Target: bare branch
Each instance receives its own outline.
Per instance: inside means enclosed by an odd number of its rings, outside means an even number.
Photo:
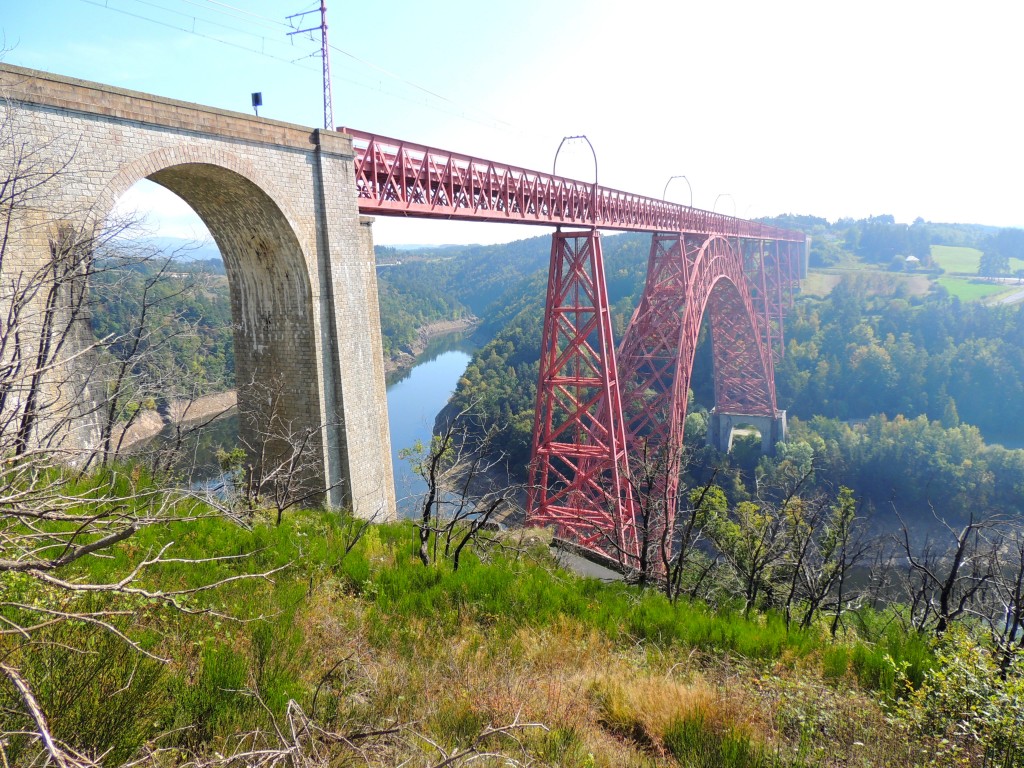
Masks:
[[[90,768],[96,764],[71,753],[58,745],[51,734],[47,720],[31,689],[18,670],[4,662],[0,662],[0,669],[17,690],[36,727],[36,731],[53,763],[60,768]]]

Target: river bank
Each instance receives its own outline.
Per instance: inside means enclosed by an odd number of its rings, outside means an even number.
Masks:
[[[384,361],[385,372],[390,373],[409,369],[416,364],[417,358],[424,352],[431,341],[440,337],[458,332],[468,333],[478,326],[480,322],[478,318],[471,317],[433,322],[420,327],[417,332],[416,340],[407,349],[400,352],[394,359]]]
[[[180,424],[191,424],[217,418],[232,411],[238,403],[235,390],[201,396],[194,400],[175,400],[162,412],[148,410],[138,414],[121,441],[121,448],[125,449],[151,439],[168,426]],[[394,359],[385,361],[386,373],[405,372],[411,369],[432,341],[456,333],[468,333],[480,324],[476,316],[453,320],[439,321],[422,326],[418,329],[416,339],[409,348]],[[116,443],[121,435],[115,435]]]
[[[172,401],[163,413],[150,410],[144,411],[138,415],[127,431],[122,430],[121,448],[124,449],[153,438],[166,426],[182,424],[188,424],[215,419],[232,411],[237,405],[237,396],[234,390],[204,396],[191,400],[180,399]]]

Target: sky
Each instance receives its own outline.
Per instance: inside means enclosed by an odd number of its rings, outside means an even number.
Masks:
[[[540,170],[550,170],[562,137],[585,134],[594,148],[601,185],[689,204],[700,207],[746,218],[791,213],[836,218],[891,214],[899,221],[924,220],[1024,227],[1024,106],[1020,101],[1024,71],[1024,4],[1015,2],[865,1],[625,0],[327,0],[335,124]],[[287,35],[291,29],[319,26],[319,0],[0,0],[3,59],[9,63],[222,108],[250,112],[250,93],[262,92],[260,116],[311,126],[324,124],[319,34]],[[373,231],[377,244],[497,242],[542,234],[537,228],[377,218]],[[151,184],[131,191],[122,205],[151,211],[163,235],[186,236],[200,226],[185,204]],[[595,163],[582,142],[573,142],[558,155],[558,174],[593,180]],[[285,17],[311,10],[317,12],[289,21]]]

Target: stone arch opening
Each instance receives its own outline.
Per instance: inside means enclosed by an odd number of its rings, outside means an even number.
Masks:
[[[743,417],[738,417],[732,422],[728,440],[726,444],[727,452],[732,453],[738,450],[745,451],[751,448],[755,448],[760,452],[762,438],[761,429],[758,425],[751,423],[749,419],[744,420]]]
[[[228,279],[239,417],[239,440],[249,453],[253,471],[265,476],[281,463],[293,462],[296,445],[302,446],[296,490],[324,489],[323,427],[325,422],[320,401],[313,291],[304,250],[290,217],[259,184],[237,170],[214,162],[170,162],[147,173],[125,168],[109,192],[115,194],[145,177],[182,199],[207,227],[221,255]]]

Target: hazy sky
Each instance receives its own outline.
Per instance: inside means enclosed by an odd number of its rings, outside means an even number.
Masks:
[[[900,220],[958,221],[1024,227],[1024,82],[1024,5],[1017,2],[869,1],[764,2],[617,0],[436,0],[328,0],[335,123],[547,171],[563,135],[586,134],[597,151],[600,184],[659,197],[670,175],[684,174],[692,185],[694,205],[744,217],[800,212],[834,219],[890,213]],[[313,126],[323,120],[319,41],[287,36],[286,16],[320,6],[307,0],[0,0],[0,20],[10,63],[239,111],[250,111],[250,92],[263,92],[262,116]],[[539,229],[377,219],[377,243],[484,242],[539,235]],[[559,159],[559,173],[591,179],[592,162],[574,146]],[[134,199],[161,212],[169,230],[186,226],[164,199],[140,192]],[[689,203],[687,185],[674,182],[668,198]],[[318,12],[298,23],[318,26]]]

